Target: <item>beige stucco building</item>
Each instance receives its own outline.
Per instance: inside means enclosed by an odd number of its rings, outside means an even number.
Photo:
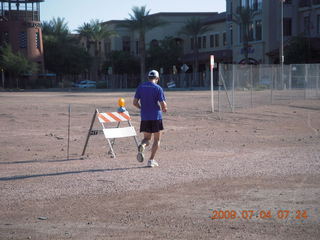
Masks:
[[[198,37],[197,41],[199,48],[199,71],[207,71],[209,66],[209,56],[214,54],[216,62],[232,63],[240,63],[244,61],[244,48],[239,24],[233,20],[239,6],[245,6],[248,2],[250,7],[255,11],[255,15],[250,25],[249,38],[249,57],[252,63],[257,64],[279,63],[279,52],[282,42],[281,38],[282,34],[281,29],[281,0],[226,0],[226,12],[221,13],[211,12],[171,12],[162,12],[150,15],[157,17],[161,20],[167,22],[167,24],[153,29],[146,33],[146,49],[152,44],[170,36],[175,38],[183,44],[184,54],[181,62],[191,65],[193,60],[193,49],[191,36],[187,36],[179,34],[180,30],[189,18],[198,16],[209,29],[206,33]],[[286,0],[283,4],[283,45],[286,46],[292,37],[300,35],[317,40],[320,36],[320,0]],[[138,33],[118,26],[123,20],[111,20],[103,23],[105,27],[116,32],[118,35],[106,40],[104,45],[106,53],[115,50],[129,52],[134,55],[138,55]]]
[[[250,26],[249,37],[249,58],[251,58],[252,62],[263,63],[279,63],[279,50],[282,43],[281,38],[282,34],[281,29],[281,0],[227,0],[227,31],[228,39],[231,44],[233,58],[233,62],[237,63],[242,61],[244,58],[242,36],[239,25],[236,22],[232,21],[233,15],[237,14],[237,8],[241,6],[246,6],[248,1],[250,8],[254,9],[257,13]],[[292,37],[300,35],[310,38],[320,37],[320,0],[286,0],[283,3],[283,42],[284,47]]]

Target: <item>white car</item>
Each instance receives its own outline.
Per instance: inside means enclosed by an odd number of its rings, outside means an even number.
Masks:
[[[74,87],[81,88],[96,88],[96,81],[84,80],[79,83],[74,84]]]

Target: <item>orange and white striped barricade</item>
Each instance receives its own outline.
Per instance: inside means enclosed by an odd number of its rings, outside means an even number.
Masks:
[[[131,123],[131,118],[128,111],[122,112],[108,112],[100,113],[97,108],[94,113],[88,133],[82,155],[82,157],[85,153],[88,142],[91,135],[96,135],[102,132],[107,140],[110,149],[108,154],[110,154],[115,158],[116,156],[113,147],[116,138],[133,137],[138,148],[138,141],[136,132],[134,128]],[[92,128],[96,117],[96,115],[102,127],[102,130],[93,130]],[[108,123],[118,123],[116,127],[110,128],[106,128],[104,125]],[[127,127],[120,127],[121,122],[127,122],[129,126]]]

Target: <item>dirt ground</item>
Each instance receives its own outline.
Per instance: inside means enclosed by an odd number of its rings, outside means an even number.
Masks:
[[[134,92],[0,92],[0,239],[153,239],[320,239],[320,100],[295,100],[283,105],[272,105],[238,110],[234,113],[210,113],[210,93],[206,91],[166,92],[169,111],[164,116],[165,131],[156,160],[161,164],[158,168],[146,168],[146,162],[140,164],[136,159],[136,147],[132,138],[117,139],[114,149],[118,158],[111,158],[107,155],[108,147],[103,135],[91,136],[85,156],[80,157],[95,107],[102,111],[116,111],[118,97],[125,97],[134,127],[139,130],[139,113],[131,104]],[[67,145],[68,107],[71,103],[70,156],[67,160]],[[96,121],[93,129],[100,129],[100,124]]]

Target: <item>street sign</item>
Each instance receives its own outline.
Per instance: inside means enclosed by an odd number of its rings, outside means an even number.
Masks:
[[[214,67],[214,55],[210,55],[210,66],[212,70]]]
[[[187,72],[189,68],[188,65],[184,64],[181,66],[181,69],[183,72]]]

